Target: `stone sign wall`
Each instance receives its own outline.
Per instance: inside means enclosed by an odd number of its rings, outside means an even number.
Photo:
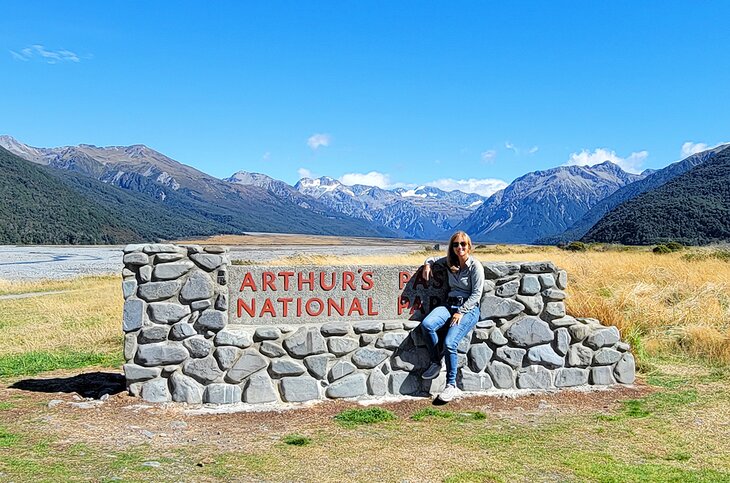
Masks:
[[[433,381],[420,379],[429,362],[419,320],[446,295],[445,272],[437,272],[430,284],[421,279],[418,267],[264,267],[230,266],[224,248],[151,244],[126,246],[122,286],[125,299],[123,316],[125,371],[129,392],[151,402],[177,401],[191,403],[243,403],[258,404],[383,395],[429,395],[444,389],[445,370]],[[484,263],[485,285],[480,307],[482,319],[460,345],[457,385],[465,391],[485,392],[495,389],[553,389],[583,385],[631,384],[634,380],[635,360],[615,327],[602,326],[598,320],[567,316],[564,303],[567,274],[549,262]]]

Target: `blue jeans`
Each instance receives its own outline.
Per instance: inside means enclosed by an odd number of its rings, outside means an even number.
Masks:
[[[455,385],[456,379],[458,359],[457,352],[457,347],[462,338],[468,334],[474,327],[479,319],[480,311],[479,306],[477,306],[463,315],[458,325],[450,326],[444,340],[444,347],[446,359],[447,375],[446,383]],[[426,341],[430,356],[432,362],[439,363],[441,357],[437,350],[437,346],[439,341],[437,331],[450,321],[453,312],[449,310],[446,306],[439,306],[428,314],[421,324],[426,336]]]

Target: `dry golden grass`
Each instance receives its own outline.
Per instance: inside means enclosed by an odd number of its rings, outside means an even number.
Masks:
[[[30,352],[89,351],[104,353],[120,352],[122,296],[119,277],[104,277],[88,277],[62,282],[8,283],[4,287],[7,292],[14,293],[60,290],[67,290],[63,293],[20,299],[0,300],[0,356],[17,355]]]

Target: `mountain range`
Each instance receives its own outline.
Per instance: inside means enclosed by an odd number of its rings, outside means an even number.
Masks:
[[[174,160],[144,145],[101,147],[86,144],[54,148],[31,147],[8,136],[0,136],[3,159],[13,165],[16,173],[29,173],[46,178],[53,186],[37,190],[68,190],[68,196],[59,196],[73,205],[91,207],[105,222],[95,221],[85,236],[48,236],[43,241],[40,229],[25,230],[22,224],[31,217],[15,217],[0,209],[0,223],[8,223],[15,235],[0,231],[0,243],[117,243],[132,240],[157,240],[218,233],[273,232],[389,237],[441,240],[457,229],[467,230],[475,241],[493,243],[553,243],[581,238],[617,209],[634,199],[654,191],[716,158],[728,146],[722,146],[690,157],[656,172],[628,173],[609,161],[593,166],[563,166],[524,175],[490,197],[456,191],[448,192],[431,187],[385,189],[363,185],[348,186],[331,177],[303,178],[293,186],[260,173],[240,171],[222,180]],[[612,241],[618,232],[614,230],[590,231],[590,240]],[[5,180],[17,191],[23,177],[19,175]],[[704,241],[717,239],[709,235],[695,238]],[[22,200],[33,200],[23,192]],[[23,212],[24,208],[18,205],[13,209]]]

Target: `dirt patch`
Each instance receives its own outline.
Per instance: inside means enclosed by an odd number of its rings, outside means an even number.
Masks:
[[[0,386],[0,402],[13,405],[10,409],[0,412],[0,420],[28,423],[28,427],[52,433],[63,442],[95,444],[120,449],[146,444],[154,448],[168,448],[172,446],[202,445],[224,449],[266,447],[286,434],[340,429],[332,418],[346,409],[362,406],[352,401],[325,401],[307,404],[284,410],[194,414],[195,407],[177,403],[150,404],[126,394],[122,376],[117,373],[101,371],[58,371],[42,377],[21,380]],[[451,411],[480,411],[493,418],[537,424],[546,420],[554,420],[568,414],[608,412],[619,407],[620,401],[637,398],[652,392],[652,388],[642,384],[631,386],[615,386],[601,390],[565,390],[510,397],[495,395],[468,395],[439,408]],[[434,406],[431,398],[409,398],[398,401],[385,401],[377,406],[393,411],[399,418],[406,419],[419,410]]]

